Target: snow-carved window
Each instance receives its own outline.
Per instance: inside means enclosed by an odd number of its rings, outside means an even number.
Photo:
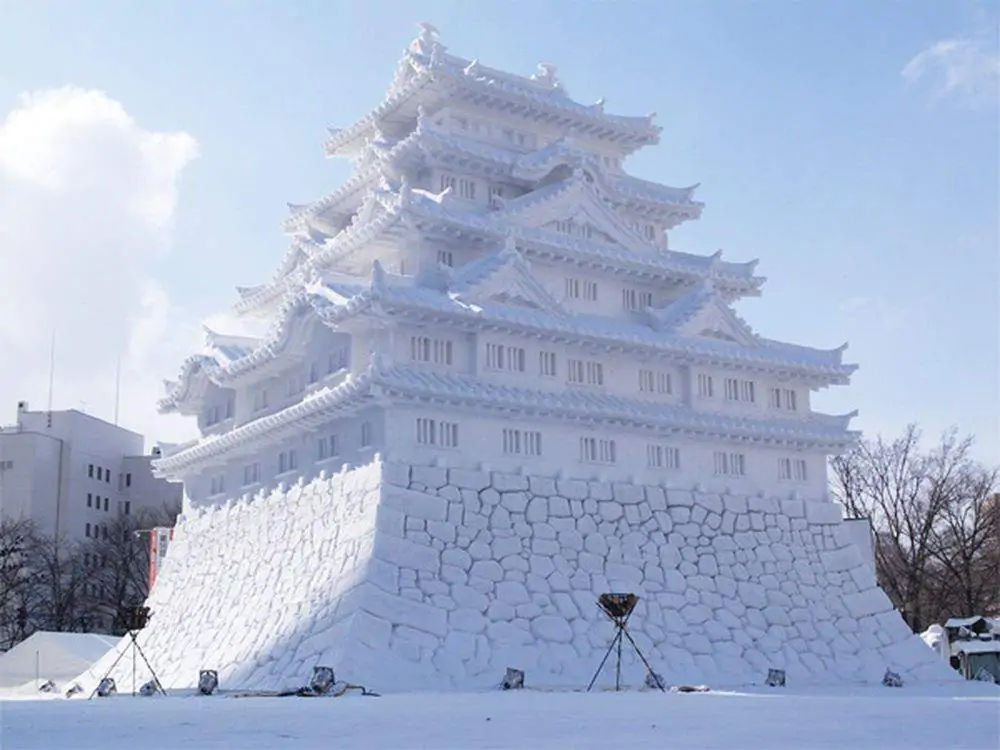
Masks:
[[[504,192],[502,185],[491,185],[489,188],[489,203],[491,207],[498,208],[502,201]]]
[[[589,280],[582,280],[574,278],[566,278],[566,297],[569,299],[581,299],[587,301],[598,301],[597,282]]]
[[[718,476],[723,476],[740,477],[745,476],[746,470],[746,465],[745,454],[736,452],[714,451],[714,473]]]
[[[213,496],[221,494],[225,491],[225,476],[220,474],[212,477],[210,483],[210,495]]]
[[[461,197],[468,200],[475,200],[476,196],[476,182],[477,181],[465,178],[460,178],[458,181],[458,192]]]
[[[572,384],[581,384],[597,386],[603,386],[604,382],[603,373],[603,364],[595,361],[588,361],[573,359],[568,359],[567,364],[568,371],[567,376],[568,382]]]
[[[449,188],[454,192],[457,190],[458,181],[456,176],[448,173],[442,173],[440,177],[440,190],[443,191]]]
[[[436,444],[436,420],[425,418],[416,418],[416,436],[418,444],[431,445]]]
[[[643,226],[643,231],[645,239],[651,242],[656,242],[658,234],[658,231],[656,226],[652,224],[647,224]]]
[[[649,468],[668,469],[680,469],[680,453],[678,448],[659,444],[647,444],[647,465]]]
[[[220,422],[222,418],[222,409],[220,405],[216,404],[206,408],[204,412],[204,423],[206,427],[214,425]]]
[[[749,403],[756,403],[756,389],[755,382],[751,380],[743,380],[735,378],[725,378],[725,394],[726,400],[733,401],[739,401]]]
[[[320,461],[340,455],[340,446],[339,435],[335,434],[331,434],[319,438],[317,442],[317,456]]]
[[[459,428],[457,422],[441,421],[438,427],[438,436],[440,446],[446,448],[453,448],[458,446],[459,440]]]
[[[499,344],[486,343],[486,368],[494,370],[504,370],[512,372],[524,372],[526,368],[526,352],[524,348]]]
[[[370,422],[365,421],[360,424],[360,447],[364,448],[370,446],[372,442],[372,427]]]
[[[780,480],[803,482],[808,478],[806,461],[803,459],[779,458],[778,475]]]
[[[622,302],[624,310],[633,311],[640,311],[652,306],[652,291],[639,290],[631,287],[625,287],[622,292]]]
[[[502,446],[504,454],[509,455],[541,456],[542,452],[542,436],[540,432],[536,431],[522,430],[510,428],[504,428],[502,432]]]
[[[557,374],[557,356],[555,352],[547,351],[539,351],[539,375],[546,377],[555,377]]]
[[[278,474],[294,471],[298,468],[297,453],[294,449],[288,449],[290,450],[280,451],[278,455]]]
[[[260,481],[259,463],[252,463],[244,467],[243,485],[245,486],[254,484]]]
[[[616,463],[617,458],[616,441],[612,439],[589,437],[582,437],[580,440],[580,461],[586,463],[599,463],[612,464]]]
[[[714,387],[713,378],[711,375],[700,373],[697,377],[697,382],[698,396],[702,398],[712,398],[714,395]]]
[[[668,372],[656,371],[645,369],[639,369],[639,392],[663,394],[667,395],[672,394],[672,375]]]
[[[439,264],[450,267],[454,267],[454,259],[452,251],[439,249],[437,252],[437,260]]]
[[[411,336],[411,357],[412,361],[437,364],[449,366],[453,364],[453,342],[449,340],[420,336]]]
[[[779,409],[791,411],[797,411],[797,393],[795,390],[786,388],[771,388],[769,391],[769,407],[773,409]]]

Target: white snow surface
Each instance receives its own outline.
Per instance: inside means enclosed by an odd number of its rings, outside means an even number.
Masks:
[[[835,505],[798,500],[711,494],[649,486],[386,463],[377,457],[371,464],[215,507],[191,510],[181,519],[149,603],[154,616],[139,640],[167,689],[194,687],[200,669],[218,669],[223,689],[281,689],[303,686],[315,665],[333,666],[339,678],[385,693],[435,689],[477,689],[495,685],[507,666],[526,669],[534,686],[585,687],[613,636],[613,627],[596,606],[597,594],[630,590],[642,597],[629,626],[640,648],[669,683],[739,686],[761,682],[770,667],[785,669],[792,684],[878,683],[889,668],[909,681],[962,679],[906,628],[857,551]],[[626,684],[641,685],[645,670],[628,647],[622,668]],[[88,692],[117,655],[110,653],[79,680]],[[119,689],[131,690],[131,661],[126,658],[114,673]],[[614,679],[607,668],[599,686]],[[140,682],[149,677],[140,664]]]
[[[0,688],[8,688],[37,682],[42,683],[50,680],[60,684],[75,677],[114,648],[120,638],[103,634],[38,631],[8,651],[0,654]]]
[[[515,692],[424,694],[316,699],[203,697],[134,698],[125,696],[87,701],[48,700],[0,702],[0,736],[4,750],[94,749],[141,747],[145,750],[176,750],[180,748],[238,748],[245,750],[334,747],[373,750],[432,748],[436,750],[473,750],[491,748],[661,750],[665,748],[698,748],[705,750],[819,750],[835,748],[898,750],[994,750],[1000,743],[998,716],[1000,691],[996,686],[969,682],[956,685],[891,688],[875,687],[808,691],[755,689],[738,693],[674,694],[646,693],[550,693],[528,690]]]

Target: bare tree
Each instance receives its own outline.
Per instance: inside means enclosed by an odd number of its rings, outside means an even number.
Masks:
[[[33,597],[33,585],[30,562],[36,554],[37,537],[33,525],[29,520],[0,519],[0,650],[7,650],[32,632],[29,613]]]
[[[941,616],[979,613],[999,596],[995,576],[991,576],[990,546],[996,535],[996,511],[988,512],[988,498],[996,492],[998,471],[986,469],[971,459],[972,437],[959,438],[954,430],[945,433],[936,446],[926,452],[920,449],[921,432],[915,425],[909,425],[901,436],[888,442],[881,437],[860,443],[853,451],[832,460],[834,493],[849,515],[870,517],[876,534],[875,551],[878,580],[912,628],[919,631]]]

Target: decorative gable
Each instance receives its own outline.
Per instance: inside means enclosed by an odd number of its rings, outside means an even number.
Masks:
[[[532,274],[530,265],[516,249],[511,239],[503,249],[480,260],[465,266],[454,275],[452,286],[452,295],[461,301],[482,304],[492,303],[546,311],[555,314],[565,314],[562,306]]]
[[[751,347],[760,346],[756,333],[732,310],[710,281],[706,281],[684,296],[662,308],[649,311],[650,323],[655,329],[687,337],[714,339]]]
[[[570,177],[541,187],[520,197],[506,202],[503,211],[520,224],[530,227],[544,228],[579,237],[617,244],[640,251],[649,249],[649,245],[633,228],[628,225],[611,205],[601,197],[591,175],[578,167]]]

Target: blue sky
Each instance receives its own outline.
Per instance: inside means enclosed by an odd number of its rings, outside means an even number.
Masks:
[[[608,110],[625,114],[658,113],[662,144],[632,157],[626,166],[640,176],[676,185],[701,183],[704,217],[671,235],[674,248],[706,253],[722,248],[730,260],[758,258],[768,280],[763,298],[740,303],[739,312],[764,336],[824,347],[851,342],[846,357],[861,366],[851,386],[822,392],[816,404],[826,411],[860,410],[858,428],[891,435],[913,420],[934,434],[953,424],[978,436],[978,456],[991,461],[1000,456],[998,385],[998,206],[997,5],[979,2],[558,2],[154,2],[0,2],[0,114],[26,112],[20,140],[7,139],[8,158],[35,137],[45,140],[45,156],[20,169],[72,169],[77,190],[33,204],[36,191],[18,193],[16,217],[33,216],[58,228],[43,247],[28,223],[0,246],[7,267],[26,251],[37,261],[38,295],[44,295],[71,254],[74,268],[131,267],[148,293],[123,300],[89,294],[76,270],[30,344],[20,342],[23,376],[0,372],[0,397],[43,400],[50,325],[58,332],[56,406],[87,408],[110,417],[115,360],[126,350],[122,421],[170,437],[178,428],[150,416],[158,378],[173,376],[185,349],[174,334],[234,300],[233,286],[258,284],[270,275],[287,244],[279,229],[286,201],[302,203],[331,191],[347,174],[348,164],[322,159],[325,126],[350,124],[378,103],[418,20],[432,21],[452,52],[526,75],[541,61],[553,62],[571,95],[587,103],[605,96]],[[152,162],[151,201],[164,206],[170,230],[122,232],[110,200],[98,200],[83,155],[98,156],[111,140],[62,98],[42,115],[22,95],[67,87],[100,93],[127,113],[112,132],[136,134],[137,151],[116,151],[127,166],[170,143],[169,156]],[[99,303],[142,322],[106,338],[81,328],[79,310]],[[108,238],[89,266],[81,248],[89,219],[62,227],[59,215],[91,215]],[[0,205],[25,183],[2,178],[4,140],[0,129]],[[104,244],[127,243],[127,257],[101,255]],[[97,187],[121,198],[110,169]],[[87,337],[89,349],[72,346]]]

